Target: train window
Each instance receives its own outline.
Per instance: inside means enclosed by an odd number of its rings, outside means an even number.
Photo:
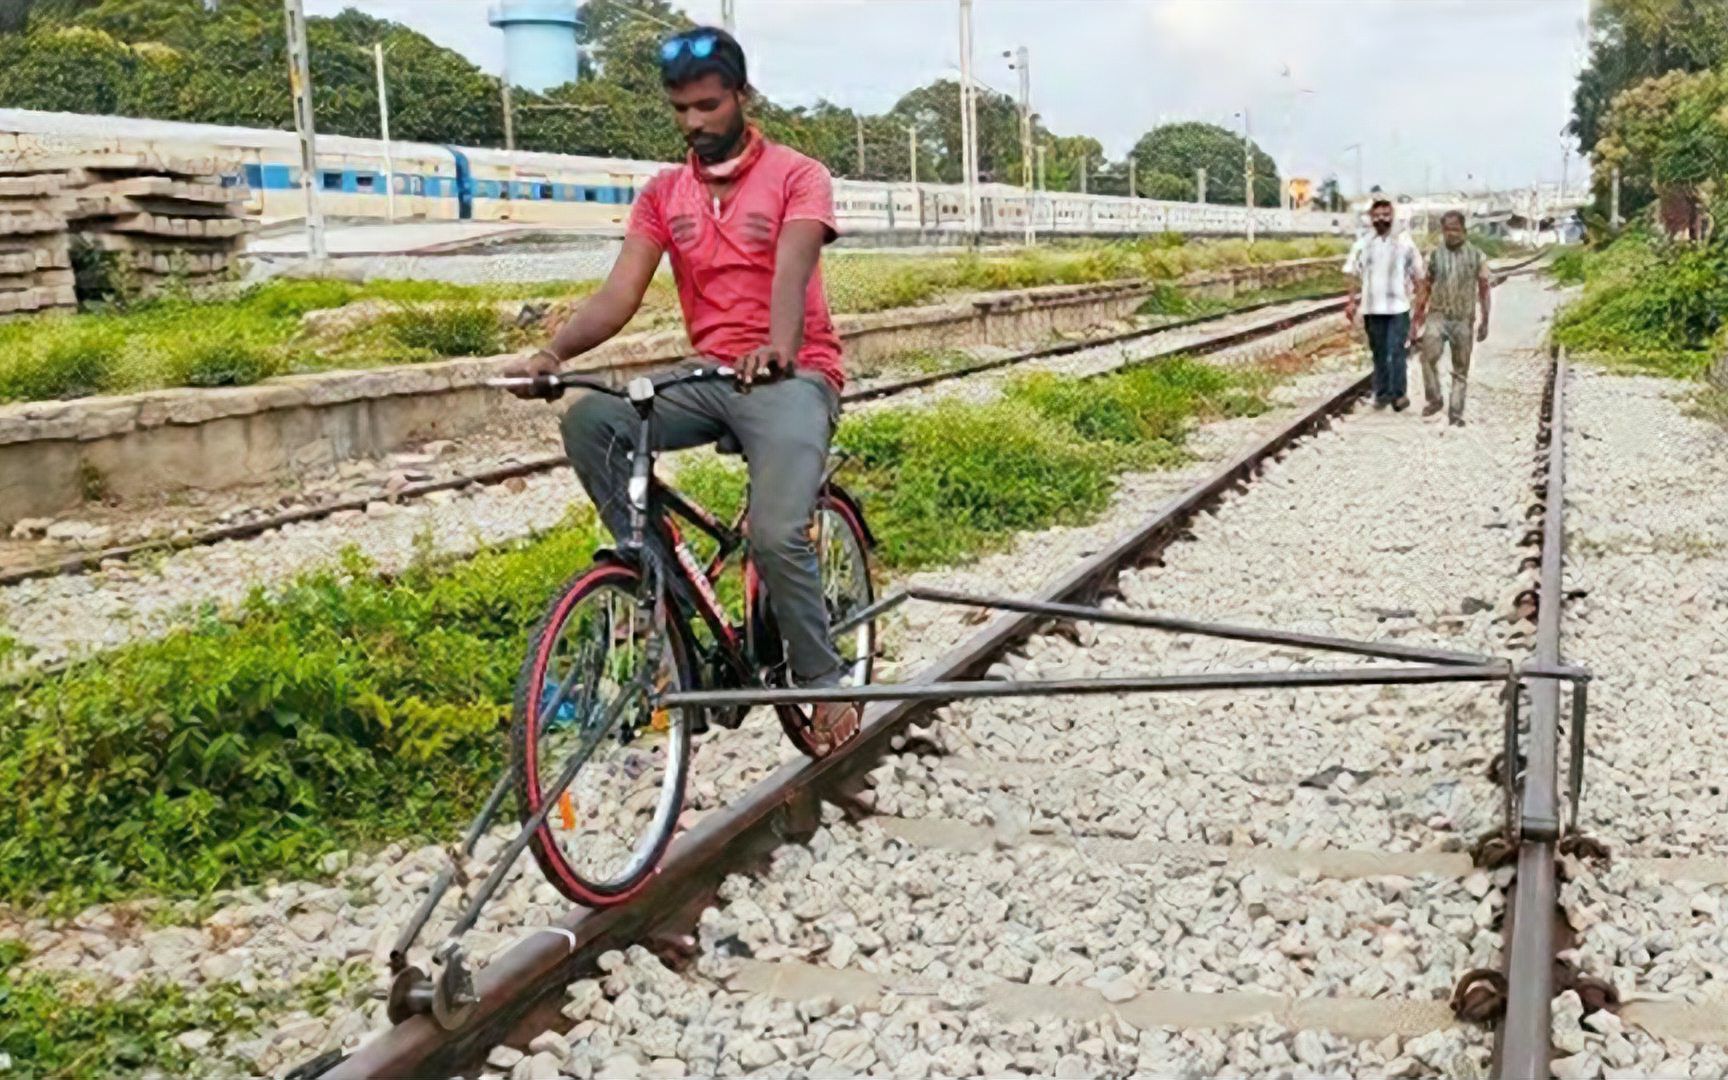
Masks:
[[[550,200],[554,198],[553,189],[553,185],[549,183],[542,183],[538,185],[536,197],[545,200]]]
[[[356,186],[358,191],[362,193],[373,193],[376,189],[376,177],[372,174],[358,174],[356,178]]]
[[[340,171],[324,171],[320,174],[322,189],[328,191],[341,191],[343,175]]]
[[[263,184],[263,168],[261,164],[245,164],[245,173],[246,183],[254,189],[261,188]]]

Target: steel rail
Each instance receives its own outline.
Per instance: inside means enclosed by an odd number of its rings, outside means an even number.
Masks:
[[[1505,961],[1506,1013],[1497,1035],[1493,1075],[1508,1080],[1549,1076],[1552,1047],[1552,1001],[1554,994],[1556,863],[1559,816],[1557,802],[1560,687],[1555,680],[1537,680],[1530,687],[1524,770],[1517,811],[1518,849]],[[1564,353],[1555,351],[1543,425],[1545,467],[1542,471],[1543,518],[1534,660],[1538,665],[1557,666],[1560,662],[1561,614],[1563,609],[1565,397],[1568,364]]]
[[[705,816],[673,842],[658,872],[633,903],[606,910],[576,910],[551,927],[535,931],[475,976],[480,1003],[469,1023],[453,1032],[443,1030],[430,1015],[414,1015],[367,1042],[322,1074],[335,1080],[380,1077],[447,1075],[474,1061],[545,1000],[554,998],[569,981],[592,969],[601,951],[629,944],[705,895],[738,857],[773,841],[824,791],[871,766],[891,750],[891,741],[925,706],[903,701],[868,707],[859,737],[833,758],[785,764],[726,808]],[[1242,452],[1042,591],[1038,599],[1055,603],[1085,598],[1124,567],[1150,555],[1178,537],[1190,519],[1257,473],[1266,461],[1348,409],[1369,389],[1366,374],[1288,422],[1259,444]],[[1012,612],[997,617],[928,667],[913,684],[934,684],[980,675],[1006,648],[1035,632],[1043,616]]]

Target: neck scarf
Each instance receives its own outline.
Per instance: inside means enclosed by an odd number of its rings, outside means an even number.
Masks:
[[[752,123],[747,125],[741,140],[743,147],[739,153],[732,157],[712,165],[704,164],[692,149],[688,155],[688,162],[698,179],[706,184],[738,182],[752,168],[765,149],[766,141],[756,126]]]

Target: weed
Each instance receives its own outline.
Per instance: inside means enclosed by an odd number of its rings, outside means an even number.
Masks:
[[[192,990],[173,984],[146,981],[119,991],[76,976],[20,969],[26,953],[18,943],[0,941],[0,1057],[10,1058],[11,1075],[26,1077],[79,1077],[147,1073],[189,1075],[201,1067],[208,1068],[232,1039],[261,1029],[270,1017],[301,1008],[318,1015],[339,1000],[353,1000],[366,975],[358,962],[323,970],[285,991],[248,993],[237,983],[219,983]],[[177,1036],[193,1028],[209,1032],[214,1040],[202,1055],[196,1055],[177,1042]],[[244,1072],[242,1063],[227,1063],[227,1067]]]
[[[100,469],[87,459],[81,458],[78,463],[78,474],[81,496],[85,502],[92,503],[105,501],[109,494],[108,484]]]
[[[385,316],[384,325],[389,335],[404,348],[433,357],[458,357],[494,355],[503,349],[503,327],[496,309],[488,303],[475,301],[450,304],[407,304]]]
[[[1719,238],[1702,244],[1679,243],[1640,232],[1628,232],[1607,246],[1581,256],[1566,272],[1582,274],[1584,294],[1561,312],[1555,322],[1554,339],[1570,349],[1615,366],[1678,378],[1693,378],[1702,374],[1728,330],[1728,240]]]

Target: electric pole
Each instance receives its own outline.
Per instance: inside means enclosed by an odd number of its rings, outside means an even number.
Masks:
[[[722,28],[729,34],[736,35],[736,21],[735,0],[721,0],[721,14]]]
[[[512,93],[509,76],[507,70],[501,84],[505,148],[509,151],[515,151],[514,123]]]
[[[866,165],[864,123],[862,115],[855,115],[857,167],[858,178],[864,179],[866,174],[865,165]]]
[[[387,217],[390,222],[395,222],[394,176],[387,92],[384,71],[384,50],[381,43],[375,43],[374,51],[380,118],[380,130],[385,162],[385,179],[387,199]]]
[[[918,165],[917,130],[916,125],[907,126],[908,142],[908,155],[910,183],[916,187],[918,181],[917,171]]]
[[[1207,170],[1203,167],[1197,167],[1195,171],[1196,175],[1196,183],[1197,203],[1204,204],[1207,200]]]
[[[975,102],[972,78],[973,45],[972,28],[972,0],[959,0],[960,65],[961,69],[961,115],[964,181],[967,231],[974,234],[978,231],[977,178],[978,171]]]
[[[1083,149],[1082,151],[1079,163],[1079,192],[1086,195],[1088,189],[1087,158]]]
[[[1025,243],[1030,246],[1035,240],[1034,226],[1031,211],[1031,196],[1033,181],[1031,105],[1030,92],[1029,50],[1021,45],[1012,53],[1005,51],[1003,57],[1012,57],[1013,61],[1009,66],[1019,73],[1020,140],[1021,144],[1023,183],[1028,199],[1025,223]]]
[[[306,230],[309,259],[315,265],[322,265],[327,259],[324,223],[319,200],[316,136],[305,22],[302,0],[284,0],[290,67],[290,79],[294,102],[296,126],[300,141],[302,166],[301,183],[306,205]]]
[[[1610,223],[1612,228],[1617,229],[1621,226],[1620,205],[1621,181],[1621,171],[1619,166],[1614,166],[1611,173],[1610,210]]]
[[[1133,156],[1130,155],[1127,162],[1128,168],[1128,198],[1137,198],[1137,190],[1135,178],[1136,172],[1136,162]]]
[[[1036,148],[1036,159],[1037,169],[1036,186],[1039,191],[1047,190],[1045,166],[1047,147],[1041,145]]]
[[[1254,161],[1252,147],[1249,110],[1245,107],[1242,113],[1244,124],[1244,161],[1246,228],[1246,239],[1252,244],[1255,235],[1254,226]]]

